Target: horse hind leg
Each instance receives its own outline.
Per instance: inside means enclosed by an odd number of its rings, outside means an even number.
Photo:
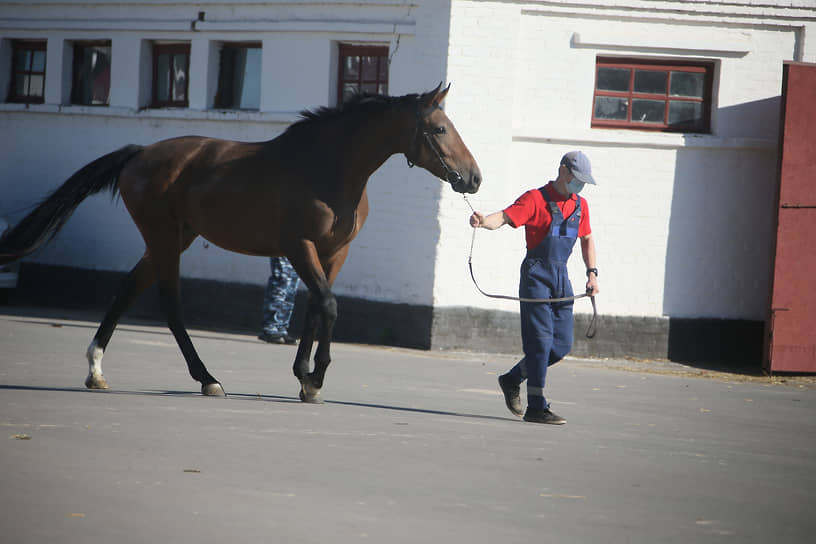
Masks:
[[[223,387],[208,371],[197,353],[187,332],[182,317],[179,282],[179,251],[172,256],[163,254],[161,259],[157,254],[153,255],[155,262],[158,279],[158,284],[161,309],[184,357],[190,374],[193,379],[201,383],[201,393],[206,396],[226,396]]]
[[[152,264],[148,256],[144,256],[131,271],[121,282],[118,291],[98,328],[86,354],[89,366],[89,372],[85,382],[86,387],[92,389],[108,389],[108,384],[102,372],[102,358],[117,324],[123,314],[139,294],[155,282],[155,276]]]

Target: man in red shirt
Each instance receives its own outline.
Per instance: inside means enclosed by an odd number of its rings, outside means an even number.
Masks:
[[[588,158],[581,151],[572,151],[564,155],[559,166],[557,179],[540,188],[527,191],[511,205],[503,210],[486,216],[477,211],[470,216],[470,226],[494,230],[507,224],[515,228],[525,226],[527,254],[521,266],[519,292],[519,298],[538,299],[569,297],[574,295],[568,275],[566,264],[576,240],[580,239],[583,259],[587,269],[586,291],[593,296],[599,292],[595,247],[590,225],[588,203],[578,193],[586,183],[595,184]],[[520,302],[522,338],[524,357],[507,373],[498,378],[509,410],[530,423],[565,424],[566,420],[552,412],[544,394],[547,367],[559,361],[571,350],[573,338],[573,301],[553,303]],[[527,379],[527,410],[523,411],[520,396],[520,384]]]

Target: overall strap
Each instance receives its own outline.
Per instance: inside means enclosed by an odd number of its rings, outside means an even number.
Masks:
[[[545,187],[540,187],[538,190],[547,203],[550,213],[553,218],[562,216],[561,211],[556,202],[550,199]],[[574,196],[576,203],[575,209],[567,220],[571,219],[574,217],[579,220],[581,216],[581,199],[579,195],[575,194],[570,197],[570,199]]]
[[[539,191],[547,203],[550,213],[554,220],[557,218],[562,218],[562,215],[560,209],[555,201],[551,200],[545,188],[540,186]]]
[[[575,194],[576,202],[576,203],[575,209],[568,219],[569,220],[573,218],[574,217],[578,220],[580,220],[581,214],[581,199],[579,195]]]
[[[578,194],[570,195],[570,199],[575,198],[575,208],[568,218],[564,218],[563,214],[556,202],[551,199],[544,186],[538,189],[546,201],[552,218],[551,226],[549,232],[549,236],[556,235],[577,238],[578,228],[581,217],[581,198]]]

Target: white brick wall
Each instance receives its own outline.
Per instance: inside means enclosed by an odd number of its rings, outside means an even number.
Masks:
[[[781,65],[784,60],[816,61],[816,7],[811,0],[698,2],[624,0],[619,2],[550,1],[404,0],[245,3],[237,0],[203,0],[194,5],[148,0],[130,4],[98,0],[0,2],[0,85],[8,83],[9,38],[49,38],[47,103],[41,106],[0,105],[0,214],[19,218],[24,207],[41,198],[83,164],[125,143],[146,143],[181,134],[200,134],[240,140],[267,140],[284,129],[300,109],[331,103],[334,97],[334,45],[339,41],[388,43],[392,54],[390,93],[424,92],[443,80],[453,82],[445,108],[479,162],[485,178],[482,190],[470,202],[483,211],[498,211],[524,191],[553,178],[560,155],[577,147],[588,153],[600,185],[587,188],[601,267],[601,312],[618,315],[763,319],[768,288]],[[489,300],[476,293],[467,274],[470,208],[448,186],[419,169],[408,170],[402,156],[392,158],[370,180],[371,215],[335,285],[337,293],[381,301],[517,311],[515,303]],[[589,123],[596,54],[713,59],[718,65],[712,135],[690,136],[590,129]],[[38,262],[122,271],[136,263],[144,245],[122,206],[100,195],[83,205],[53,244],[32,258]],[[263,41],[262,112],[225,114],[211,111],[214,41]],[[191,109],[181,111],[138,111],[149,100],[144,75],[147,42],[153,39],[181,39],[194,41],[191,76],[202,85],[191,92]],[[72,39],[113,39],[114,68],[110,109],[66,107],[62,47]],[[515,294],[524,232],[506,227],[498,232],[477,232],[474,269],[485,290]],[[198,240],[182,259],[184,276],[264,284],[267,274],[266,260],[230,254]],[[579,285],[584,271],[576,249],[570,271]],[[206,11],[205,20],[189,30],[199,11]]]
[[[552,180],[562,153],[581,148],[590,156],[599,186],[586,188],[598,250],[602,293],[599,303],[604,313],[614,315],[764,319],[769,285],[777,138],[782,62],[793,59],[816,61],[804,41],[803,26],[766,2],[755,8],[708,2],[695,14],[695,7],[676,2],[628,2],[624,3],[532,2],[526,3],[455,1],[452,8],[450,77],[455,86],[479,89],[472,102],[451,104],[450,111],[465,135],[478,134],[469,141],[486,175],[482,191],[470,199],[477,208],[490,213],[506,206],[524,191]],[[590,128],[595,56],[599,54],[642,57],[712,59],[718,64],[713,135],[688,137]],[[464,226],[468,210],[452,196],[444,197],[435,294],[436,305],[515,309],[515,304],[480,297],[466,279],[466,254],[471,235]],[[506,227],[498,232],[478,231],[474,268],[484,290],[514,295],[517,288],[519,263],[523,257],[523,233]],[[583,266],[578,245],[569,268],[578,290],[583,283]],[[814,6],[800,3],[794,13],[813,18]],[[577,305],[576,311],[589,312],[589,305]]]

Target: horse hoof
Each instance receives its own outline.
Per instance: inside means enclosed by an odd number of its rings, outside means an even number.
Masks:
[[[220,383],[216,382],[214,383],[202,385],[201,393],[206,396],[225,397],[226,395]]]
[[[305,403],[316,404],[323,404],[324,402],[320,394],[320,390],[312,385],[308,380],[301,381],[302,386],[299,395],[300,400]]]
[[[109,386],[105,379],[103,375],[90,375],[85,379],[85,384],[86,388],[93,389],[109,389]]]
[[[325,402],[320,395],[319,392],[315,394],[311,395],[306,395],[302,389],[299,393],[299,397],[301,401],[305,403],[316,404],[322,404]]]

